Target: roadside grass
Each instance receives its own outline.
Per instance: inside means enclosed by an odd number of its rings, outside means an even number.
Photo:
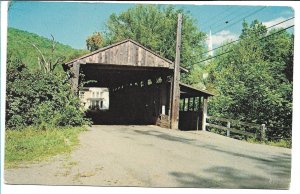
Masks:
[[[268,142],[268,145],[277,146],[279,147],[292,148],[292,144],[291,141],[280,139],[282,140],[276,141],[272,141]]]
[[[292,147],[292,145],[291,141],[286,140],[282,139],[281,139],[277,141],[268,141],[262,142],[267,145],[279,147],[290,148]],[[248,138],[246,141],[250,143],[255,143],[260,144],[263,143],[258,140],[252,138]]]
[[[31,162],[44,160],[50,157],[58,154],[72,151],[73,147],[79,143],[78,136],[81,131],[86,131],[86,127],[64,127],[44,130],[40,130],[33,127],[28,127],[21,130],[5,130],[5,168],[13,168],[18,167],[19,164],[26,162]]]

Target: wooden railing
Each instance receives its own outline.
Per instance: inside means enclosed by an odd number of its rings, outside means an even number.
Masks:
[[[258,139],[259,139],[262,141],[264,141],[266,136],[266,128],[265,124],[259,125],[260,124],[249,123],[231,119],[227,119],[218,117],[211,116],[207,116],[205,120],[205,126],[206,126],[228,131],[227,132],[227,136],[230,137],[230,132],[236,133],[239,134],[244,135]],[[253,128],[257,130],[256,131],[255,133],[241,130],[234,128],[230,127],[233,125],[246,126],[253,129]],[[212,120],[224,122],[228,123],[226,127],[224,126],[213,124],[206,121],[207,119]]]

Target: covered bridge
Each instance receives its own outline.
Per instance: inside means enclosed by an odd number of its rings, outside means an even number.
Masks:
[[[214,95],[207,91],[197,89],[183,83],[179,83],[180,93],[180,102],[176,105],[172,103],[172,84],[177,84],[174,80],[174,63],[152,51],[140,44],[132,40],[128,39],[94,51],[64,64],[64,69],[72,72],[71,84],[74,91],[78,92],[81,79],[80,73],[84,74],[84,80],[95,80],[96,82],[87,83],[84,87],[105,87],[109,89],[109,97],[110,105],[109,110],[89,113],[95,123],[102,124],[153,124],[168,128],[171,128],[171,113],[173,108],[180,105],[179,115],[175,119],[179,124],[179,129],[184,130],[193,130],[198,129],[201,125],[203,117],[206,114],[208,97]],[[180,67],[180,72],[184,73],[188,71],[184,68]]]

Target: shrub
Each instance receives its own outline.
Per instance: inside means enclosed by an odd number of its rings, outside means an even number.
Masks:
[[[38,71],[33,72],[28,70],[28,68],[18,59],[8,59],[7,78],[6,110],[6,127],[13,129],[20,128],[31,125],[35,125],[42,128],[60,126],[78,126],[91,123],[88,120],[84,118],[85,114],[82,108],[81,108],[79,99],[71,90],[68,81],[66,73],[55,74],[53,73],[45,73]]]

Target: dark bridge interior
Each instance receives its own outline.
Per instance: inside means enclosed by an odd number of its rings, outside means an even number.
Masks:
[[[109,88],[109,110],[105,111],[89,111],[86,116],[91,117],[95,125],[96,124],[155,124],[159,121],[162,111],[162,106],[165,106],[165,114],[168,115],[169,106],[170,83],[168,82],[169,76],[173,72],[169,69],[165,68],[158,68],[131,66],[126,66],[124,65],[120,66],[89,64],[82,64],[80,70],[85,75],[84,80],[94,80],[98,82],[94,83],[89,83],[84,87],[105,87]]]

